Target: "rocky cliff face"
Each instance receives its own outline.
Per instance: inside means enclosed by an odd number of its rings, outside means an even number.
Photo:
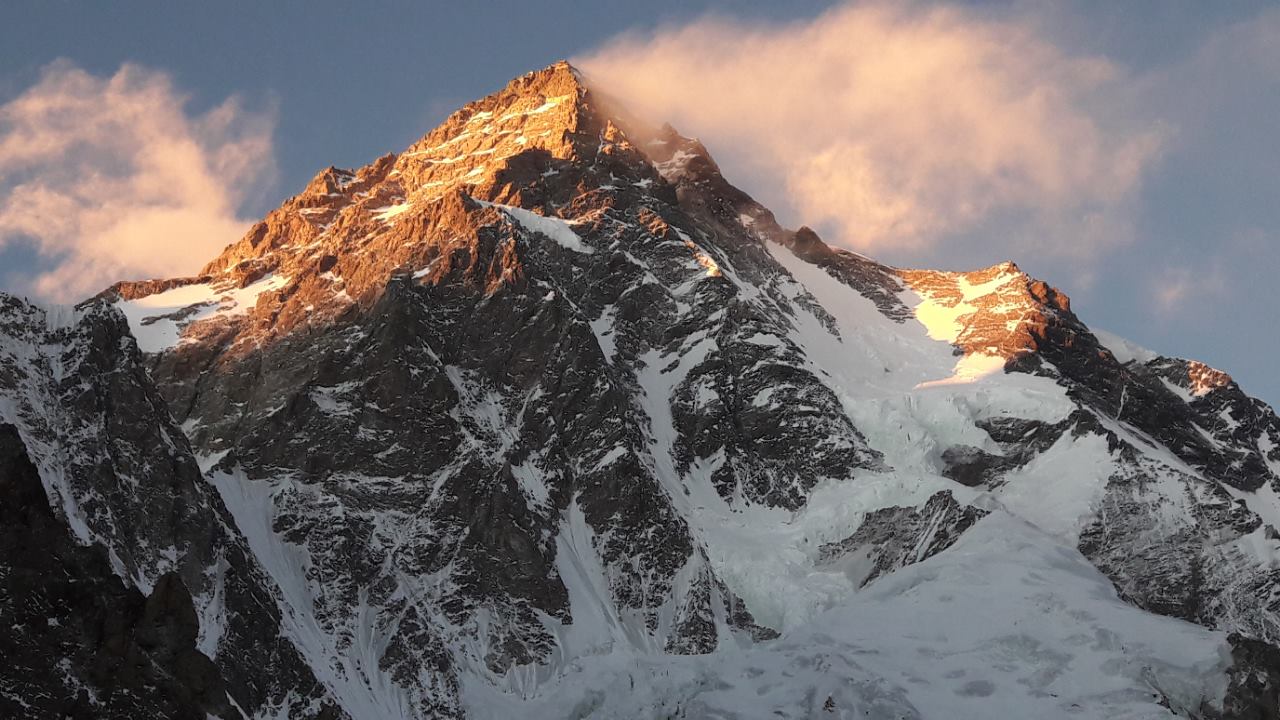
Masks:
[[[6,717],[114,717],[135,716],[204,718],[208,716],[239,717],[223,678],[210,659],[196,649],[199,627],[191,596],[175,574],[161,575],[148,597],[113,574],[108,556],[101,546],[81,546],[55,517],[38,474],[15,427],[0,426],[0,486],[3,535],[0,540],[4,582],[0,611],[7,622],[0,639],[5,656],[0,703]]]
[[[194,649],[213,662],[163,700],[217,714],[395,717],[936,717],[940,716],[1241,717],[1274,705],[1280,500],[1280,420],[1221,373],[1192,362],[1158,357],[1086,327],[1063,293],[1005,263],[972,273],[902,270],[827,245],[811,230],[790,231],[725,179],[700,142],[634,120],[566,64],[556,64],[463,108],[409,149],[354,170],[328,169],[192,278],[119,283],[57,330],[20,302],[7,305],[9,396],[20,404],[6,414],[35,459],[53,511],[82,544],[106,548],[115,577],[145,597],[164,592],[189,629],[177,584],[188,590],[199,628]],[[191,654],[185,629],[163,651]],[[270,672],[242,659],[271,656]]]
[[[12,717],[50,717],[61,711],[78,717],[141,716],[204,717],[205,711],[224,717],[282,712],[298,717],[343,717],[342,712],[290,640],[270,585],[213,489],[205,481],[188,444],[146,372],[124,317],[104,303],[46,311],[5,295],[0,304],[0,443],[4,448],[5,542],[0,552],[4,583],[0,607],[7,658],[3,694]]]

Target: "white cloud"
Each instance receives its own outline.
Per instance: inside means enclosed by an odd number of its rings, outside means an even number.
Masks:
[[[1068,54],[1035,30],[1035,24],[1014,18],[996,19],[949,6],[866,4],[842,6],[811,20],[782,24],[762,24],[712,17],[645,35],[624,35],[579,62],[599,84],[653,119],[669,120],[684,132],[708,139],[731,176],[791,221],[819,225],[843,244],[867,250],[926,248],[967,233],[998,227],[1006,246],[1085,258],[1131,238],[1135,194],[1171,129],[1165,125],[1114,111],[1131,83],[1124,71],[1103,58]]]
[[[186,101],[166,74],[127,63],[109,78],[96,77],[62,60],[45,68],[36,84],[0,108],[0,249],[29,241],[50,270],[29,279],[24,291],[52,301],[78,300],[120,279],[190,274],[245,231],[250,222],[237,216],[240,203],[274,171],[272,150],[273,112],[248,112],[235,97],[202,114],[188,114]]]

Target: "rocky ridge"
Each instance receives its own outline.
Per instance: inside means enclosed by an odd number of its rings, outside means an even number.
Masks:
[[[4,617],[29,620],[4,624],[5,642],[30,663],[65,664],[56,674],[7,663],[3,681],[8,698],[40,698],[43,704],[18,703],[29,717],[73,707],[82,715],[143,712],[129,700],[139,685],[178,693],[155,701],[178,716],[204,717],[197,707],[231,718],[246,712],[285,711],[296,717],[336,718],[344,716],[287,636],[286,621],[275,609],[271,586],[213,490],[205,481],[188,443],[147,374],[124,317],[104,303],[46,311],[5,295],[0,298],[0,418],[4,422],[7,510],[23,532],[11,532],[0,557],[4,567]],[[48,645],[51,636],[79,649],[60,658],[59,646]],[[178,676],[161,681],[151,674],[171,670]],[[119,669],[119,663],[138,664],[140,669]],[[39,627],[46,613],[48,630]]]

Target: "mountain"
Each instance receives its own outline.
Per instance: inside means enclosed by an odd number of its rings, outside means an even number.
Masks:
[[[0,666],[0,715],[7,717],[238,717],[245,706],[296,717],[339,717],[339,706],[296,649],[273,598],[273,589],[213,488],[204,479],[191,448],[149,376],[123,316],[104,303],[45,311],[15,298],[0,296],[0,551],[0,649],[7,661]]]
[[[190,717],[596,718],[1276,717],[1280,681],[1280,418],[1217,369],[1149,352],[1084,325],[1064,293],[1006,263],[968,273],[897,269],[828,245],[807,227],[792,232],[726,179],[700,142],[641,122],[563,62],[464,107],[407,150],[354,170],[328,168],[193,277],[120,283],[76,308],[47,312],[8,298],[0,341],[0,492],[23,519],[6,522],[0,647],[32,662],[0,671],[0,706],[15,717],[46,717],[49,708]],[[57,549],[35,563],[27,547]]]

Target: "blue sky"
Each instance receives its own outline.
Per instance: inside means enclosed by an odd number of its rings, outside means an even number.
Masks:
[[[1085,322],[1118,333],[1163,353],[1198,358],[1231,373],[1249,392],[1280,403],[1280,333],[1270,292],[1280,273],[1280,13],[1263,3],[1138,2],[1012,2],[898,6],[889,19],[847,13],[831,2],[629,2],[461,3],[12,3],[0,9],[0,109],[0,178],[0,207],[19,184],[46,183],[70,214],[97,202],[91,191],[107,187],[114,207],[151,197],[132,175],[116,184],[86,183],[82,178],[140,166],[139,153],[156,137],[196,143],[203,182],[165,200],[197,205],[193,215],[206,231],[189,239],[194,271],[233,228],[267,212],[326,165],[355,166],[410,144],[458,105],[498,88],[509,78],[561,58],[579,58],[674,117],[679,128],[702,138],[736,182],[774,208],[787,225],[812,224],[827,238],[895,264],[962,269],[1009,259],[1067,291]],[[1011,137],[1059,143],[1058,151],[1034,162],[998,156],[1038,188],[1024,192],[1016,180],[955,169],[974,157],[958,151],[942,173],[920,153],[874,147],[874,142],[920,145],[918,136],[883,134],[873,125],[848,124],[870,139],[873,171],[890,162],[939,174],[922,188],[903,180],[877,196],[909,200],[879,233],[834,197],[825,205],[804,201],[797,192],[808,146],[777,143],[755,123],[731,123],[691,106],[705,69],[692,68],[686,94],[645,86],[642,76],[671,71],[654,49],[691,37],[703,50],[673,53],[677,62],[749,66],[750,54],[715,41],[742,36],[798,67],[830,64],[827,74],[867,58],[838,52],[789,53],[795,39],[881,31],[900,35],[909,50],[931,38],[988,44],[968,75],[990,110],[992,125],[978,128],[993,153],[1012,153]],[[120,264],[76,246],[98,213],[59,225],[63,238],[33,238],[30,218],[0,210],[0,289],[48,295],[77,286],[69,279],[162,266]],[[119,112],[116,124],[35,155],[19,148],[17,110],[39,117],[33,100],[81,92],[73,111],[83,116],[123,92],[149,113]],[[839,133],[845,107],[871,118],[883,108],[853,101],[827,112],[832,151],[848,152],[850,138]],[[1038,72],[1053,103],[1024,117],[1009,94],[1035,84]],[[760,100],[745,75],[716,98],[722,109]],[[164,228],[166,220],[150,216],[121,223],[116,234],[83,241],[111,249],[129,228]],[[787,135],[804,117],[779,113],[768,120],[774,133]],[[772,144],[780,149],[767,163],[752,150]],[[904,120],[930,111],[905,102]],[[974,181],[974,194],[955,193],[951,185]],[[937,89],[927,84],[916,88],[926,102]],[[165,178],[186,166],[159,168]]]

